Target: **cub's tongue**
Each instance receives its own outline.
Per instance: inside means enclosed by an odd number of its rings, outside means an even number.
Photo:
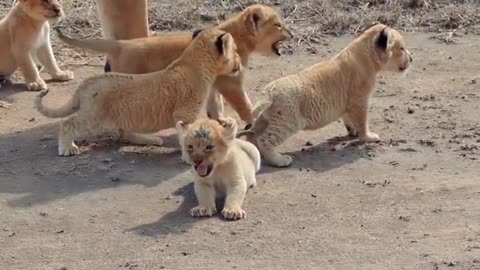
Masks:
[[[201,164],[196,167],[197,174],[200,176],[206,176],[208,173],[208,166],[203,164]]]

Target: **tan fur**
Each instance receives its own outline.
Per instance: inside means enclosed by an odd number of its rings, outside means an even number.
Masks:
[[[45,82],[40,76],[36,64],[37,61],[44,66],[53,79],[60,81],[67,81],[73,79],[73,73],[69,71],[62,71],[58,66],[54,57],[49,36],[50,29],[49,20],[53,22],[60,19],[63,14],[61,7],[57,0],[49,0],[47,4],[44,0],[19,0],[5,18],[0,21],[0,75],[5,81],[9,81],[12,74],[19,68],[27,84],[27,89],[36,91],[48,88]]]
[[[35,104],[40,113],[48,117],[65,117],[76,112],[76,114],[63,121],[60,128],[59,145],[59,155],[67,156],[79,153],[79,148],[73,143],[75,138],[86,133],[96,134],[103,131],[120,131],[121,136],[128,141],[139,144],[161,144],[161,139],[152,135],[145,134],[158,132],[163,129],[172,128],[179,120],[189,123],[195,120],[207,98],[212,85],[218,75],[234,74],[240,71],[241,65],[240,59],[237,53],[234,41],[230,34],[219,30],[213,29],[201,33],[189,46],[180,57],[164,70],[152,73],[139,75],[132,75],[112,73],[95,76],[85,80],[78,88],[69,102],[60,108],[54,109],[46,107],[42,104],[42,98],[47,93],[43,92],[36,99]]]
[[[250,131],[240,132],[239,136],[248,135],[249,139],[256,144],[263,156],[271,165],[283,167],[291,165],[292,157],[278,153],[276,147],[300,130],[313,130],[323,127],[339,118],[343,119],[351,135],[357,134],[362,141],[379,141],[378,135],[369,131],[367,114],[369,99],[373,91],[377,73],[384,71],[403,72],[409,67],[412,60],[411,55],[405,47],[404,39],[397,31],[382,24],[375,24],[352,42],[338,54],[330,60],[321,62],[295,74],[287,76],[272,82],[266,86],[256,111],[260,114]],[[384,42],[385,48],[381,47],[378,42],[381,37]]]
[[[125,40],[145,37],[149,36],[148,15],[148,5],[147,0],[95,0],[98,15],[104,37],[108,39]]]
[[[86,40],[78,40],[65,37],[59,37],[68,44],[107,54],[112,71],[133,74],[138,74],[152,72],[163,69],[179,56],[191,41],[191,33],[178,33],[153,36],[147,38],[124,41],[94,39]],[[254,53],[270,56],[276,54],[279,42],[289,39],[292,35],[275,10],[269,7],[260,5],[252,5],[236,16],[221,24],[217,28],[231,33],[235,40],[243,65],[247,66],[250,56]],[[243,89],[243,74],[237,77],[222,76],[217,79],[215,86],[227,101],[244,121],[251,122],[253,118],[252,113],[252,105],[247,95]],[[223,112],[221,101],[216,92],[212,92],[213,94],[209,99],[207,111],[211,117],[218,119]]]
[[[211,216],[217,212],[215,197],[225,197],[225,204],[222,214],[226,219],[240,219],[245,218],[246,214],[242,206],[248,188],[257,185],[255,176],[260,167],[260,154],[258,150],[253,144],[236,138],[237,124],[233,118],[227,118],[219,121],[204,118],[198,120],[187,126],[181,121],[177,123],[176,129],[183,146],[181,151],[185,154],[188,163],[192,165],[192,171],[195,176],[194,189],[199,205],[191,209],[190,214],[195,217]]]

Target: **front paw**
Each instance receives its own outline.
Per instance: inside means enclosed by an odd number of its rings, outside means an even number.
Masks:
[[[80,151],[77,145],[75,145],[72,141],[72,144],[70,145],[64,145],[60,144],[58,150],[58,154],[61,156],[69,156],[76,155],[80,154]]]
[[[61,81],[68,81],[74,79],[74,73],[70,71],[60,71],[59,73],[51,75],[54,80]]]
[[[30,91],[37,91],[46,90],[48,88],[47,85],[44,80],[40,78],[35,82],[33,82],[27,83],[27,89]]]
[[[184,162],[186,164],[191,165],[191,164],[190,162],[187,154],[183,153],[183,152],[182,150],[181,161]]]
[[[281,155],[279,154],[273,159],[269,162],[274,166],[279,167],[287,167],[291,165],[293,160],[292,157],[291,157],[287,155]]]
[[[237,123],[235,119],[231,117],[220,117],[217,121],[225,128],[231,128],[236,127]]]
[[[200,206],[200,205],[195,207],[190,210],[190,214],[194,217],[204,217],[208,216],[209,217],[214,215],[217,211],[215,206],[208,207]]]
[[[360,141],[361,140],[365,142],[376,142],[380,141],[380,138],[376,133],[370,132],[360,137]]]
[[[237,220],[246,218],[246,212],[239,206],[234,206],[230,207],[226,207],[222,210],[222,214],[225,219],[233,220]]]

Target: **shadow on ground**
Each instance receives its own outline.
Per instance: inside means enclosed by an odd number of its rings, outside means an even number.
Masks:
[[[0,193],[9,194],[16,194],[20,196],[14,199],[7,200],[7,205],[11,207],[27,207],[60,199],[86,192],[127,185],[141,185],[152,187],[169,180],[188,169],[188,166],[180,162],[180,153],[177,149],[174,135],[164,137],[165,147],[138,147],[130,145],[123,145],[117,141],[107,137],[98,137],[94,139],[78,143],[82,152],[80,155],[71,157],[61,157],[57,155],[57,124],[50,124],[16,133],[0,135]]]

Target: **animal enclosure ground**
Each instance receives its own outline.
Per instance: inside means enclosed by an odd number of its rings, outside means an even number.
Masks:
[[[462,32],[449,41],[443,33],[405,33],[407,45],[414,56],[414,66],[406,76],[380,75],[371,104],[371,129],[382,137],[382,142],[363,144],[346,139],[343,125],[337,122],[321,130],[297,134],[281,149],[295,156],[292,168],[280,169],[264,166],[258,176],[258,187],[247,194],[245,206],[247,220],[226,222],[218,216],[202,219],[190,218],[188,210],[196,204],[189,167],[181,163],[173,130],[161,132],[166,142],[164,147],[139,147],[119,142],[108,136],[79,142],[82,155],[67,158],[56,156],[58,121],[45,118],[33,109],[33,100],[37,93],[26,92],[21,85],[0,89],[0,269],[70,269],[81,270],[104,269],[353,269],[451,269],[472,270],[480,267],[480,36]],[[253,100],[258,89],[273,79],[294,72],[333,55],[353,38],[324,36],[321,43],[303,43],[290,54],[275,59],[255,57],[248,69],[246,88]],[[73,64],[61,57],[60,63],[74,70],[77,79],[66,83],[49,82],[50,92],[45,101],[54,106],[65,102],[82,79],[102,72],[101,61],[90,61],[91,54],[84,54]]]

